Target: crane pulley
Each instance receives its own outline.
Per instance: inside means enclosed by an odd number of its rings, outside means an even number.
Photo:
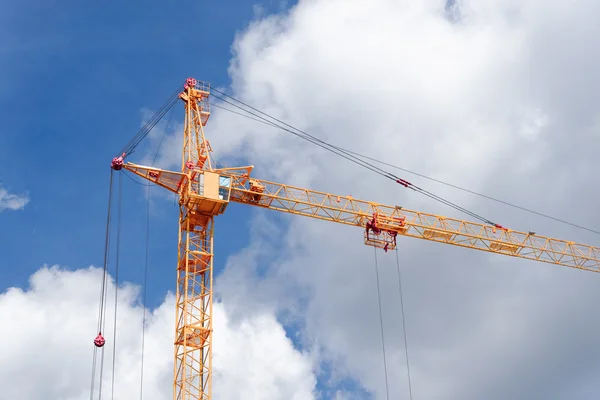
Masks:
[[[397,249],[397,237],[406,236],[499,254],[545,262],[600,273],[600,248],[508,229],[431,193],[373,165],[360,164],[407,188],[417,191],[483,221],[477,223],[366,201],[258,179],[251,176],[253,166],[230,168],[216,168],[210,157],[212,150],[204,134],[204,128],[210,116],[209,96],[210,84],[189,78],[167,102],[126,147],[112,160],[111,169],[118,171],[124,169],[174,193],[179,197],[179,235],[177,273],[174,399],[210,399],[212,390],[212,361],[213,247],[213,232],[214,218],[225,212],[230,201],[303,216],[360,227],[364,230],[364,244],[387,250]],[[179,98],[185,107],[184,140],[180,172],[124,162],[137,145]],[[350,153],[306,134],[307,140],[334,151],[347,158]],[[98,334],[96,345],[102,346],[105,340]]]

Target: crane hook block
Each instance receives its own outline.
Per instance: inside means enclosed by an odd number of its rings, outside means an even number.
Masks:
[[[101,331],[94,340],[94,342],[95,346],[100,348],[104,346],[105,342],[105,340],[101,333]]]

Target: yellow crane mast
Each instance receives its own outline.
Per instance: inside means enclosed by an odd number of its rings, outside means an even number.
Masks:
[[[178,195],[180,211],[177,274],[175,348],[174,353],[174,387],[173,398],[177,400],[210,399],[212,391],[212,365],[213,245],[213,226],[215,216],[223,214],[231,201],[364,228],[364,243],[388,250],[395,249],[397,236],[407,236],[516,257],[540,261],[600,273],[600,248],[508,229],[502,227],[470,222],[357,199],[347,196],[340,196],[257,179],[251,176],[252,166],[233,168],[216,168],[210,157],[211,148],[203,133],[210,114],[209,103],[210,86],[189,77],[179,97],[185,105],[185,121],[181,171],[177,172],[123,162],[126,154],[113,159],[112,168],[116,170],[126,169]]]

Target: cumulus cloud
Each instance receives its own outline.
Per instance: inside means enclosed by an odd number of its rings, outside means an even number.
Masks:
[[[4,188],[0,186],[0,212],[7,210],[20,210],[24,208],[28,204],[30,200],[28,196],[24,194],[15,194],[10,192]]]
[[[0,295],[0,319],[3,323],[1,329],[0,356],[0,398],[81,400],[89,398],[94,330],[96,325],[99,300],[101,269],[91,268],[70,271],[56,266],[45,266],[31,276],[28,289],[10,288]],[[231,319],[223,303],[217,302],[214,309],[215,348],[214,385],[215,399],[264,399],[312,399],[315,379],[311,371],[312,361],[310,355],[296,351],[281,326],[272,315],[255,313],[245,318]],[[116,347],[115,398],[135,398],[139,396],[141,367],[141,325],[143,309],[140,304],[139,287],[125,282],[119,287]],[[168,293],[161,305],[147,313],[144,361],[144,398],[150,400],[172,397],[174,310],[174,296]],[[105,346],[103,397],[111,393],[113,337],[114,281],[110,280],[108,289],[107,318],[105,336],[108,342]]]
[[[450,10],[443,1],[302,1],[289,12],[261,17],[236,36],[230,69],[231,95],[325,140],[394,164],[593,228],[600,223],[596,207],[600,114],[597,110],[600,27],[595,20],[600,4],[590,0],[567,3],[534,0],[454,1]],[[414,397],[426,399],[588,399],[600,389],[595,377],[600,371],[595,339],[600,332],[594,304],[599,300],[597,275],[556,266],[498,256],[431,243],[400,239],[400,262],[405,282],[406,316]],[[294,217],[279,238],[282,243],[272,260],[250,272],[228,265],[220,281],[224,290],[240,290],[248,304],[237,302],[238,312],[250,314],[257,303],[277,305],[278,311],[300,328],[302,345],[319,351],[320,360],[331,364],[337,378],[322,383],[334,388],[342,379],[353,379],[379,399],[385,397],[373,251],[362,246],[360,230]],[[217,156],[229,164],[255,164],[255,176],[459,218],[470,218],[429,199],[425,199],[287,134],[216,108],[206,130]],[[587,243],[598,243],[598,236],[400,172],[409,180],[507,227]],[[379,255],[391,399],[406,396],[407,386],[395,257]],[[163,160],[180,160],[175,152]],[[249,290],[259,284],[268,291]]]

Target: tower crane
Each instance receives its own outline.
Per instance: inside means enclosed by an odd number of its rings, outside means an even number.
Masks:
[[[600,273],[600,248],[508,229],[496,224],[482,224],[366,201],[258,179],[252,175],[253,166],[230,168],[217,168],[210,155],[212,150],[203,130],[210,116],[210,84],[189,78],[183,86],[174,94],[172,104],[181,99],[185,109],[184,138],[180,171],[171,171],[124,161],[136,144],[135,139],[111,163],[112,170],[125,169],[177,195],[180,209],[177,271],[176,320],[174,347],[174,385],[173,398],[177,400],[211,399],[212,388],[213,306],[213,230],[215,217],[224,213],[229,203],[234,202],[363,228],[365,244],[386,250],[396,249],[398,236],[406,236],[478,250],[565,266]],[[405,186],[408,182],[400,180]]]

